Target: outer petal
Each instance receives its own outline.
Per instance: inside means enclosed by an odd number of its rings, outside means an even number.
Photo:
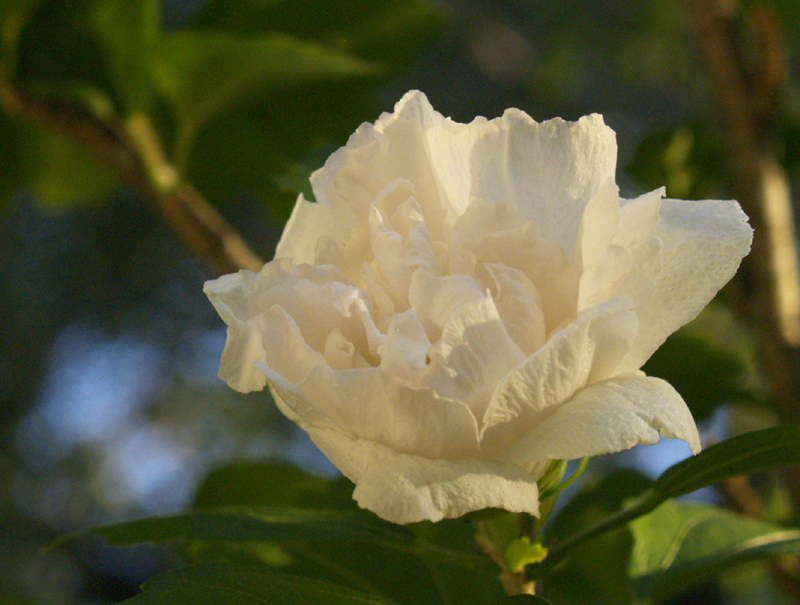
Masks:
[[[579,389],[613,375],[619,362],[625,356],[637,330],[637,320],[629,301],[616,301],[583,313],[573,322],[552,336],[542,348],[510,372],[499,381],[483,419],[482,436],[482,455],[491,457],[533,426],[540,417],[541,411],[570,399]]]
[[[222,354],[219,375],[231,388],[243,393],[263,390],[266,384],[263,374],[257,371],[255,364],[264,361],[264,350],[262,338],[258,329],[248,321],[254,313],[246,301],[246,297],[237,293],[252,290],[251,284],[255,279],[255,274],[245,270],[234,274],[225,275],[216,280],[205,282],[204,291],[225,323],[228,327],[225,347]]]
[[[410,91],[398,102],[393,114],[383,114],[375,124],[363,123],[350,138],[346,146],[332,154],[321,169],[312,174],[311,182],[317,201],[329,208],[332,215],[337,217],[337,223],[332,231],[337,241],[344,243],[353,224],[366,220],[368,214],[367,210],[387,184],[397,179],[406,179],[414,185],[419,200],[424,203],[422,210],[429,228],[437,232],[442,222],[442,212],[439,200],[438,188],[424,143],[426,131],[445,119],[432,108],[424,95],[417,91]]]
[[[511,512],[526,512],[538,516],[538,490],[535,479],[520,467],[500,462],[465,459],[456,461],[434,460],[410,454],[400,454],[378,443],[353,439],[335,430],[304,427],[317,445],[342,472],[357,484],[353,496],[359,505],[392,522],[403,524],[427,520],[435,522],[445,518],[456,518],[470,512],[488,508],[502,508]]]
[[[653,297],[653,286],[662,268],[662,242],[655,234],[663,193],[663,188],[641,196],[633,200],[620,200],[614,188],[612,199],[598,195],[591,201],[583,218],[582,231],[583,272],[580,281],[579,309],[595,306],[603,301],[618,298],[632,298],[637,313],[650,305]]]
[[[328,209],[319,204],[307,201],[302,194],[300,194],[276,249],[275,258],[290,258],[299,263],[313,264],[315,260],[315,252],[319,238],[330,233],[333,222]]]
[[[502,454],[501,459],[516,464],[525,464],[551,459],[572,459],[622,451],[637,445],[656,443],[660,437],[679,438],[687,441],[695,454],[700,451],[699,437],[690,411],[678,393],[665,381],[638,373],[600,382],[581,391],[570,401],[549,414],[545,411],[542,420]]]
[[[695,317],[733,276],[743,258],[749,251],[752,239],[752,229],[747,223],[747,217],[735,201],[706,200],[702,201],[687,201],[664,199],[661,204],[660,217],[655,234],[662,242],[662,268],[653,285],[652,298],[648,304],[636,309],[641,324],[639,332],[620,370],[629,371],[639,369],[669,335]]]

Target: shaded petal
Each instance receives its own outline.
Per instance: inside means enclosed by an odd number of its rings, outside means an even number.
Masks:
[[[409,293],[409,301],[432,342],[438,340],[441,335],[441,331],[449,320],[454,311],[461,305],[485,298],[485,293],[475,279],[467,275],[456,274],[439,277],[433,275],[422,267],[413,272]]]
[[[660,218],[655,230],[655,236],[661,240],[661,269],[650,291],[652,295],[649,303],[636,310],[640,321],[639,333],[621,367],[625,371],[637,370],[666,339],[672,333],[695,317],[733,276],[743,258],[749,251],[752,239],[752,229],[747,223],[747,217],[735,201],[706,200],[702,201],[685,201],[665,199],[661,201]]]
[[[529,278],[522,272],[516,269],[496,264],[486,264],[486,268],[495,282],[497,294],[494,299],[497,310],[510,337],[519,347],[524,355],[531,355],[543,345],[546,339],[545,320],[538,291]]]
[[[699,437],[691,413],[681,397],[667,382],[638,373],[607,380],[593,385],[581,391],[570,401],[548,414],[521,438],[502,454],[501,459],[518,465],[550,459],[572,459],[622,451],[640,444],[654,444],[662,437],[686,440],[695,454],[700,451]]]
[[[580,239],[581,265],[584,271],[603,256],[617,233],[619,218],[619,195],[618,188],[612,179],[608,179],[600,188],[585,207],[580,226]]]
[[[297,200],[291,215],[285,227],[276,249],[275,258],[290,258],[298,263],[314,264],[315,260],[315,252],[319,238],[330,233],[334,222],[327,208],[315,203],[305,200],[301,193]]]
[[[358,286],[362,265],[373,261],[373,255],[370,243],[369,227],[366,223],[355,225],[351,230],[348,237],[342,245],[329,235],[324,235],[319,238],[315,252],[315,265],[331,265],[340,270],[343,276],[342,282]]]
[[[295,384],[305,379],[313,367],[326,361],[324,356],[307,345],[300,330],[292,317],[280,305],[275,305],[263,313],[253,319],[249,322],[259,330],[263,344],[262,359],[257,360],[271,368],[291,383]]]
[[[255,364],[264,361],[264,347],[260,331],[249,320],[253,314],[252,306],[246,296],[239,293],[252,290],[255,274],[246,270],[233,274],[225,275],[216,280],[209,281],[204,284],[204,292],[209,298],[218,313],[228,327],[225,345],[221,358],[220,368],[218,374],[231,388],[243,393],[262,390],[266,384],[263,374],[257,371]]]
[[[229,319],[225,320],[228,325],[226,341],[221,358],[218,376],[236,391],[243,393],[262,390],[266,384],[263,374],[256,369],[256,363],[264,361],[264,350],[262,338],[258,330],[251,324],[240,321],[228,313]],[[216,308],[222,317],[221,305]]]
[[[381,443],[399,452],[412,453],[432,458],[455,459],[476,456],[478,451],[477,423],[474,416],[464,403],[446,398],[430,389],[412,387],[389,375],[379,368],[369,368],[335,371],[325,364],[318,364],[296,388],[298,395],[320,414],[353,437]]]
[[[380,368],[388,374],[398,377],[412,385],[417,385],[420,374],[426,366],[426,355],[431,345],[422,325],[417,318],[416,313],[412,308],[405,312],[392,317],[389,326],[386,339],[378,349],[381,360]]]
[[[391,294],[396,305],[402,308],[407,306],[408,289],[411,277],[411,270],[405,265],[404,244],[404,239],[402,235],[388,227],[377,207],[373,205],[370,209],[370,238],[373,251],[382,275],[391,290]]]
[[[542,348],[506,375],[499,381],[483,420],[482,445],[484,456],[491,456],[533,426],[542,410],[570,399],[581,388],[612,376],[617,366],[627,352],[636,332],[638,323],[630,301],[621,300],[612,302],[584,312],[573,322],[554,334]]]
[[[538,489],[534,478],[520,467],[499,462],[465,459],[456,461],[434,460],[415,455],[401,454],[377,443],[354,439],[338,431],[307,427],[309,434],[315,443],[344,474],[357,485],[353,495],[359,505],[392,522],[401,524],[424,521],[439,521],[445,518],[457,518],[471,512],[488,508],[502,508],[511,512],[526,512],[538,516]]]
[[[529,278],[541,296],[541,305],[544,312],[546,333],[550,333],[565,321],[573,319],[576,315],[580,270],[568,264],[563,251],[559,245],[543,236],[535,223],[528,222],[513,208],[505,204],[491,204],[475,199],[453,228],[453,238],[450,252],[451,272],[474,274],[478,272],[477,263],[504,265],[519,270]]]
[[[524,355],[508,334],[491,297],[485,295],[480,299],[462,304],[454,311],[444,328],[441,337],[428,352],[429,363],[421,379],[422,383],[449,397],[466,403],[477,417],[481,417],[500,378],[525,359]]]

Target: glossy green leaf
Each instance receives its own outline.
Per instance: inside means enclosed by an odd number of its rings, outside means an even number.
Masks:
[[[152,93],[152,85],[150,81],[150,65],[153,59],[153,51],[159,34],[161,4],[159,0],[98,0],[93,11],[93,23],[105,50],[106,64],[109,70],[111,79],[126,113],[145,112],[149,110]]]
[[[153,66],[155,83],[161,93],[172,105],[179,119],[179,131],[176,152],[179,162],[186,159],[197,130],[216,113],[253,95],[306,82],[373,75],[378,72],[378,67],[347,53],[319,44],[276,33],[248,36],[208,31],[178,31],[166,37],[159,46],[156,60]]]
[[[194,508],[225,507],[262,508],[277,507],[331,508],[331,481],[307,473],[289,465],[265,462],[247,462],[234,463],[216,470],[209,474],[199,488],[194,501]],[[348,496],[348,504],[353,499]]]
[[[800,425],[788,425],[748,433],[728,439],[707,449],[696,456],[688,458],[665,471],[657,480],[654,488],[661,501],[686,494],[706,486],[713,485],[732,477],[751,474],[772,468],[794,464],[800,462]]]
[[[270,509],[257,511],[239,510],[205,510],[160,517],[147,518],[90,529],[91,534],[101,536],[112,545],[126,545],[143,542],[224,541],[256,542],[261,541],[280,542],[298,540],[357,540],[392,541],[405,544],[413,541],[413,534],[404,528],[383,521],[368,513],[359,511],[330,511],[299,509]]]
[[[634,541],[629,571],[636,594],[642,596],[680,591],[732,564],[764,556],[800,553],[800,530],[782,528],[772,524],[707,505],[685,504],[670,501],[663,504],[651,513],[636,520],[629,525]]]
[[[353,605],[378,605],[392,603],[378,596],[366,594],[331,582],[291,575],[268,568],[230,563],[208,563],[171,570],[152,579],[144,584],[142,594],[124,602],[130,605]]]
[[[671,467],[660,476],[650,490],[618,512],[552,546],[548,545],[550,554],[542,566],[549,568],[561,561],[573,548],[599,535],[617,528],[652,511],[666,500],[690,493],[700,488],[712,485],[733,477],[751,474],[772,468],[800,462],[800,425],[787,425],[753,432],[731,438],[713,446],[702,452]]]

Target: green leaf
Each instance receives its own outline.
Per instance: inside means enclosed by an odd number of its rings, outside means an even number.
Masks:
[[[530,595],[513,595],[505,598],[497,602],[496,605],[550,605],[550,601],[538,596]]]
[[[223,109],[254,95],[306,82],[373,75],[377,73],[377,67],[347,53],[319,44],[276,33],[249,36],[207,31],[180,31],[167,36],[159,46],[153,75],[157,88],[172,105],[179,120],[176,150],[178,164],[186,162],[196,133],[205,122]]]
[[[635,592],[639,597],[678,592],[732,564],[770,555],[800,553],[800,529],[787,530],[769,523],[706,505],[666,502],[651,513],[629,524],[634,540],[634,544],[629,570]]]
[[[800,425],[788,425],[753,432],[731,438],[675,465],[664,472],[650,489],[634,502],[620,511],[550,547],[550,554],[543,564],[545,568],[550,568],[559,562],[576,546],[599,535],[619,527],[650,512],[666,500],[683,495],[737,476],[747,475],[772,468],[800,462]]]
[[[444,14],[438,6],[426,0],[338,0],[334,1],[304,0],[243,0],[234,4],[226,0],[209,0],[198,13],[194,21],[195,26],[207,28],[221,28],[242,33],[281,31],[299,38],[318,40],[366,58],[379,61],[391,72],[395,73],[408,65],[411,59],[419,53],[440,30],[444,20]]]
[[[366,594],[331,582],[291,575],[268,568],[230,563],[209,563],[171,570],[152,579],[144,584],[142,594],[124,602],[130,605],[352,605],[380,605],[392,602],[379,597]]]
[[[154,517],[93,528],[88,533],[102,537],[111,545],[128,545],[142,542],[231,541],[253,542],[264,541],[282,542],[298,540],[371,540],[380,542],[413,543],[413,534],[402,527],[385,522],[368,513],[359,511],[334,511],[295,509],[269,509],[260,511],[238,510],[206,510],[159,517]]]
[[[706,450],[671,467],[657,479],[654,488],[661,501],[686,494],[707,486],[712,485],[735,476],[748,475],[775,467],[784,466],[800,462],[800,425],[788,425],[748,433],[724,441],[711,447]]]
[[[77,203],[95,202],[108,196],[118,185],[119,178],[76,143],[60,134],[43,128],[30,127],[22,141],[25,181],[31,185],[37,198],[45,204],[56,209],[62,209]]]
[[[152,85],[150,81],[150,71],[154,47],[158,37],[160,26],[160,0],[98,0],[93,11],[93,24],[104,47],[106,63],[112,81],[126,113],[148,112],[152,94]]]
[[[17,65],[17,48],[21,32],[31,14],[43,0],[6,0],[0,4],[0,76],[7,77],[13,79]]]
[[[246,461],[234,463],[214,471],[206,478],[198,490],[194,503],[194,508],[225,507],[259,508],[278,507],[331,508],[331,498],[332,482],[305,472],[289,465],[265,462],[254,462]],[[347,496],[348,505],[353,502],[351,497]]]

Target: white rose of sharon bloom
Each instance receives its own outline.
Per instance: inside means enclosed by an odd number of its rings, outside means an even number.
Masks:
[[[396,524],[450,518],[491,507],[538,515],[537,481],[549,461],[616,452],[667,437],[683,438],[696,453],[700,447],[695,422],[680,395],[667,383],[638,370],[670,333],[694,318],[732,276],[751,245],[752,231],[737,202],[665,200],[663,188],[631,200],[621,199],[615,184],[616,138],[598,114],[571,123],[558,119],[537,123],[522,111],[509,108],[501,118],[458,124],[434,111],[423,93],[412,90],[374,124],[365,124],[310,177],[317,203],[299,198],[272,261],[256,274],[246,270],[206,283],[205,291],[229,328],[219,376],[243,393],[270,387],[282,412],[309,433],[313,441],[356,486],[354,497],[361,506]]]

